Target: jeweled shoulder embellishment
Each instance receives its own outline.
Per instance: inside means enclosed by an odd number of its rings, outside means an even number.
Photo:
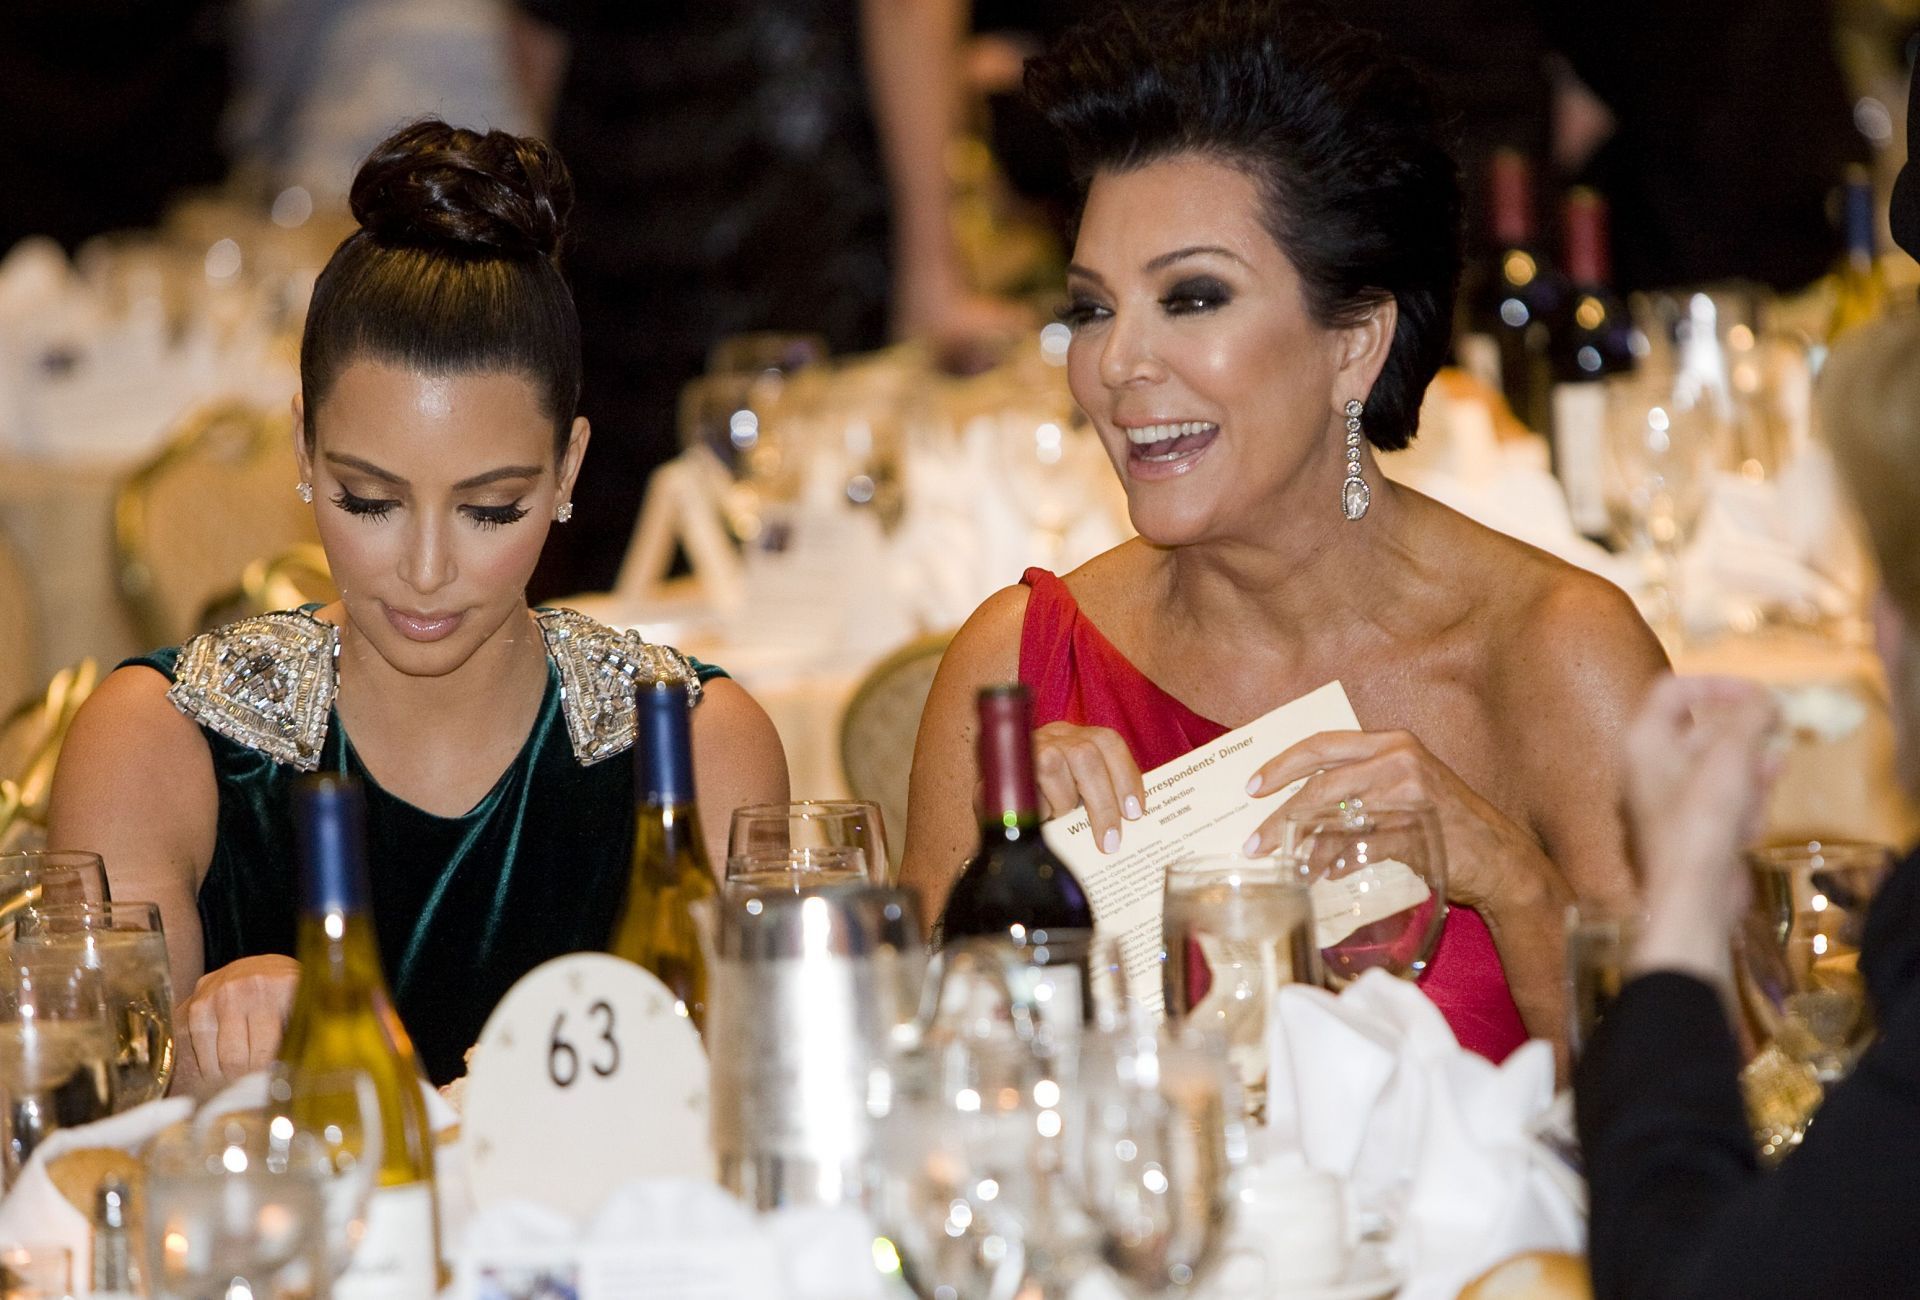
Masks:
[[[248,618],[190,639],[180,650],[168,699],[186,716],[221,735],[305,772],[317,769],[337,688],[338,628],[304,614],[287,612]]]
[[[618,632],[588,617],[569,610],[547,610],[537,616],[549,655],[560,673],[562,709],[574,755],[582,765],[591,765],[631,748],[636,735],[635,690],[640,683],[671,682],[685,686],[691,706],[699,702],[703,688],[688,659],[670,647],[648,643],[634,631]]]

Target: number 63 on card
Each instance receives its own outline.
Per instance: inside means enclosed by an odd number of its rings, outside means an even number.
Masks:
[[[472,1057],[461,1133],[475,1202],[480,1208],[508,1199],[532,1200],[585,1221],[615,1187],[634,1178],[671,1177],[711,1180],[714,1168],[708,1144],[708,1066],[695,1029],[675,1008],[673,995],[654,975],[631,963],[604,954],[580,953],[546,962],[518,981],[489,1017]]]

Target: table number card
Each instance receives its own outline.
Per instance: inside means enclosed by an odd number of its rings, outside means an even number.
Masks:
[[[1162,993],[1158,965],[1162,939],[1162,893],[1167,865],[1193,856],[1237,854],[1255,831],[1301,783],[1276,794],[1255,798],[1246,792],[1255,771],[1292,745],[1322,731],[1358,730],[1360,725],[1341,684],[1335,680],[1144,775],[1146,806],[1141,819],[1123,823],[1120,851],[1105,855],[1094,842],[1084,809],[1048,821],[1042,829],[1047,841],[1087,889],[1100,933],[1119,937],[1133,994],[1158,1010]]]
[[[579,953],[544,963],[515,984],[487,1021],[474,1053],[466,1088],[462,1133],[475,1203],[482,1208],[508,1200],[536,1201],[583,1223],[619,1185],[638,1178],[713,1179],[708,1133],[708,1065],[697,1034],[664,984],[638,965],[603,954]]]

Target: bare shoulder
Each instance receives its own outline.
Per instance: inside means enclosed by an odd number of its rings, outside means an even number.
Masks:
[[[999,590],[982,603],[958,630],[943,657],[939,675],[951,681],[970,683],[1015,679],[1018,674],[1020,644],[1032,591],[1022,583]]]
[[[1632,708],[1655,676],[1668,666],[1664,652],[1627,593],[1606,579],[1529,548],[1529,554],[1504,598],[1494,648],[1501,691],[1517,702],[1619,710]]]
[[[167,700],[168,681],[156,670],[134,665],[111,672],[78,712],[64,742],[52,789],[49,835],[55,841],[95,846],[105,853],[118,879],[121,863],[138,870],[203,869],[211,857],[218,814],[218,793],[210,748],[199,728]]]

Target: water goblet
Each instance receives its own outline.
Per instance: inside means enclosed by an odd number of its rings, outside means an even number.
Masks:
[[[109,1019],[115,1034],[115,1110],[126,1110],[164,1096],[171,1077],[174,1057],[171,974],[158,906],[142,902],[80,903],[40,905],[21,913],[15,925],[16,950],[35,953],[50,961],[64,961],[98,971],[104,984]]]
[[[1166,874],[1163,911],[1164,959],[1162,966],[1165,1012],[1170,1026],[1187,1033],[1211,1034],[1221,1041],[1238,1077],[1250,1115],[1263,1113],[1268,1063],[1267,1033],[1273,998],[1285,983],[1320,983],[1321,961],[1314,934],[1312,906],[1307,885],[1280,860],[1227,857],[1195,857],[1172,864]]]
[[[728,857],[724,890],[728,900],[741,901],[770,893],[799,893],[840,885],[864,886],[869,882],[864,851],[853,847],[816,845],[792,848],[780,853],[770,852]]]
[[[54,1131],[102,1120],[113,1112],[114,1035],[108,1019],[106,995],[100,973],[80,965],[15,952],[0,973],[0,1121],[0,1180],[9,1186],[40,1143]]]
[[[1423,804],[1375,806],[1353,798],[1335,806],[1298,812],[1287,818],[1281,855],[1310,886],[1317,938],[1329,988],[1343,988],[1368,969],[1383,969],[1401,978],[1417,979],[1430,963],[1445,921],[1446,863],[1438,819],[1432,808]]]
[[[778,858],[802,849],[825,848],[858,849],[862,854],[870,882],[884,887],[894,883],[880,807],[868,801],[832,800],[744,806],[734,811],[729,829],[728,858]]]

